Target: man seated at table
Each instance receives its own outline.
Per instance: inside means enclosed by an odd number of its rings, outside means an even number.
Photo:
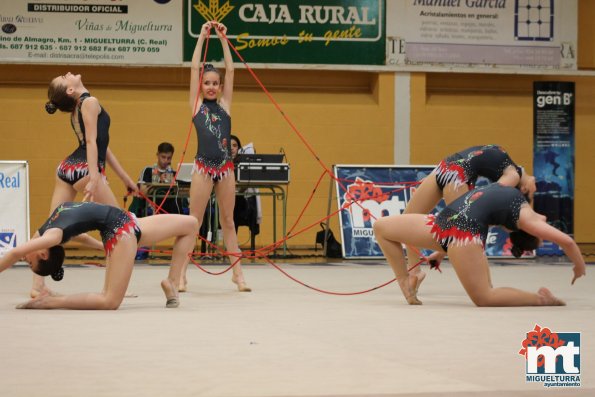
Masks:
[[[171,162],[174,154],[174,148],[172,144],[167,142],[162,142],[157,149],[157,162],[151,166],[145,167],[141,173],[139,179],[139,184],[141,192],[150,199],[153,200],[153,194],[157,195],[155,199],[155,204],[160,205],[163,200],[159,195],[164,195],[170,187],[166,186],[155,191],[151,189],[155,189],[154,184],[170,184],[175,174],[171,166]],[[176,213],[180,214],[184,213],[188,206],[182,199],[177,197],[177,189],[174,185],[161,208],[163,213]],[[135,198],[131,204],[129,210],[140,217],[151,214],[154,210],[149,206],[147,213],[147,204],[143,198]]]

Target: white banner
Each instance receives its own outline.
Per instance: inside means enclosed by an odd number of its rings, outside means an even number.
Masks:
[[[577,70],[577,0],[387,0],[387,32],[388,46],[387,63],[395,65],[435,65],[454,64],[474,67],[480,65],[510,65],[522,67],[544,67]]]
[[[29,240],[30,233],[29,210],[29,194],[28,163],[25,161],[0,161],[0,258],[7,251]]]
[[[25,63],[115,64],[182,65],[182,1],[158,0],[53,0],[46,1],[10,0],[0,0],[0,58],[2,62]]]

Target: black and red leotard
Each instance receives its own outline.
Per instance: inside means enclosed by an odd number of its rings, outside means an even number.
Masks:
[[[63,231],[62,244],[68,241],[73,237],[94,230],[99,230],[107,256],[115,246],[119,236],[127,234],[136,236],[137,241],[140,239],[141,231],[134,215],[115,207],[91,202],[65,202],[56,208],[51,215],[39,229],[39,234],[42,235],[49,229],[58,228]]]
[[[449,156],[440,162],[433,172],[435,173],[438,186],[442,191],[448,183],[454,183],[457,188],[460,185],[467,184],[469,189],[473,189],[477,180],[481,176],[486,178],[495,183],[502,176],[505,169],[511,165],[515,167],[520,177],[522,173],[522,169],[516,165],[502,147],[495,145],[485,145],[483,146],[474,146],[461,151]]]
[[[60,179],[69,184],[73,185],[88,174],[85,127],[81,110],[81,105],[86,98],[90,97],[90,93],[85,93],[81,95],[79,103],[77,106],[77,116],[79,129],[71,119],[71,124],[77,138],[79,145],[68,157],[61,162],[57,169],[57,174]],[[97,164],[99,173],[105,176],[105,167],[108,144],[109,144],[109,136],[110,116],[102,107],[97,120],[97,136],[96,140],[97,144],[98,154]]]
[[[196,129],[198,141],[198,149],[195,158],[195,172],[203,173],[209,175],[215,182],[228,175],[234,168],[231,155],[231,118],[227,112],[214,100],[204,99],[198,111],[194,117],[193,122]]]
[[[527,203],[526,199],[518,189],[494,183],[468,192],[454,201],[436,215],[428,214],[428,223],[431,227],[431,233],[446,252],[450,245],[480,244],[485,247],[489,227],[493,225],[502,226],[512,231],[516,231],[522,205]]]

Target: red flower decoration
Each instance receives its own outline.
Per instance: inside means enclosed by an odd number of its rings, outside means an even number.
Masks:
[[[345,196],[345,201],[358,201],[373,200],[380,203],[389,199],[389,193],[383,193],[382,188],[374,186],[373,182],[366,182],[357,177],[355,183],[348,186]]]
[[[527,351],[527,347],[534,347],[538,348],[544,346],[549,346],[555,349],[563,345],[567,342],[559,338],[558,334],[552,332],[547,328],[542,328],[538,325],[535,325],[534,331],[528,332],[527,337],[522,343],[522,348],[518,353],[526,357]],[[543,355],[538,356],[538,367],[542,367],[545,363],[545,359]]]

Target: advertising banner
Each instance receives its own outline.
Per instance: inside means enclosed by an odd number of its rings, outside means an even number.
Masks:
[[[393,51],[388,63],[398,65],[431,65],[458,64],[472,67],[482,65],[509,65],[523,67],[544,67],[577,70],[577,0],[451,0],[440,1],[430,0],[404,0],[391,2],[387,11],[387,37],[394,42],[392,48],[398,47],[402,51]]]
[[[0,59],[4,62],[23,63],[102,64],[181,65],[182,61],[181,45],[182,29],[181,25],[182,1],[132,0],[107,1],[103,0],[67,0],[33,1],[24,0],[14,1],[3,0],[0,12]]]
[[[29,198],[28,163],[25,161],[0,161],[0,258],[4,253],[22,243],[28,241],[30,235],[29,208]]]
[[[207,21],[216,20],[225,24],[228,28],[227,36],[232,44],[248,63],[287,64],[377,65],[384,65],[386,52],[385,29],[385,0],[280,0],[276,2],[247,0],[184,0],[184,62],[190,62],[201,27]],[[221,47],[214,32],[208,48],[208,61],[222,61]]]
[[[335,182],[337,193],[342,243],[343,257],[349,259],[369,259],[384,258],[383,254],[374,237],[373,226],[374,220],[386,216],[401,214],[415,190],[416,183],[433,171],[434,166],[354,165],[336,165],[333,170],[338,181]],[[489,232],[485,249],[487,257],[511,258],[511,244],[506,231],[499,227],[492,227]],[[489,182],[484,178],[480,178],[475,186],[482,186]],[[441,202],[432,212],[436,213],[443,208],[445,203]],[[424,251],[423,255],[428,255],[430,251]]]
[[[537,212],[546,216],[549,224],[569,235],[573,235],[575,158],[575,86],[573,82],[534,82],[534,161],[533,168],[537,186],[534,202],[534,208]],[[551,242],[545,241],[543,246],[537,250],[537,255],[563,255],[563,251],[558,246]]]

